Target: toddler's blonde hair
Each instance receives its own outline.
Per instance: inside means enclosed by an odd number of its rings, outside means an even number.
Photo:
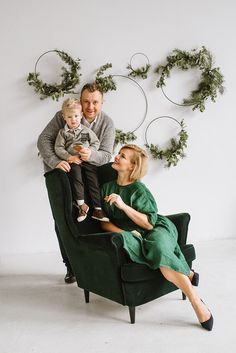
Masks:
[[[79,99],[75,98],[69,98],[65,100],[62,105],[62,111],[63,113],[68,110],[78,109],[79,108],[82,112],[82,107]]]

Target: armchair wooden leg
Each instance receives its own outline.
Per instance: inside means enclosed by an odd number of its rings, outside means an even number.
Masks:
[[[135,307],[131,306],[129,306],[130,321],[132,325],[133,324],[135,323]]]
[[[185,300],[186,300],[186,296],[182,291],[182,299]]]
[[[89,291],[84,289],[85,302],[88,303],[89,303]]]

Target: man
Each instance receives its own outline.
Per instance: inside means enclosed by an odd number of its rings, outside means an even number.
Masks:
[[[103,99],[103,93],[100,87],[94,83],[87,83],[82,89],[80,98],[82,107],[83,115],[81,122],[84,125],[90,128],[98,137],[100,144],[99,150],[93,150],[85,147],[80,150],[80,155],[82,160],[91,162],[98,166],[109,162],[112,154],[115,136],[115,129],[113,121],[102,111]],[[56,154],[54,148],[55,140],[60,129],[64,127],[65,123],[62,115],[62,111],[59,111],[47,125],[38,138],[37,146],[44,163],[44,168],[45,172],[49,171],[55,168],[59,168],[66,172],[69,172],[71,168],[70,164],[64,160],[60,160]],[[60,238],[59,233],[56,228],[56,231],[63,261],[68,269],[65,277],[65,283],[71,283],[75,282],[75,278],[65,250]]]

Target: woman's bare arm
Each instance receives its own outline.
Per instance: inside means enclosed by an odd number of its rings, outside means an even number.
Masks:
[[[153,229],[153,225],[149,222],[147,215],[140,212],[125,204],[120,196],[114,193],[110,195],[105,197],[105,201],[111,204],[113,204],[120,209],[124,211],[129,218],[136,224],[142,228],[146,230],[150,230]]]

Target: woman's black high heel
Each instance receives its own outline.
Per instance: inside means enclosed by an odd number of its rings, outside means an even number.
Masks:
[[[212,315],[210,311],[209,311],[211,315],[209,319],[207,321],[201,322],[200,323],[203,328],[209,331],[211,331],[213,327],[214,320]],[[204,304],[205,306],[205,304],[202,299],[201,300]]]
[[[199,284],[199,276],[200,278],[199,273],[195,272],[192,268],[191,270],[194,274],[192,278],[191,282],[193,286],[198,286]]]
[[[214,320],[212,315],[212,313],[210,317],[207,321],[203,322],[200,322],[201,326],[205,329],[209,331],[211,331],[213,327],[213,324]]]

